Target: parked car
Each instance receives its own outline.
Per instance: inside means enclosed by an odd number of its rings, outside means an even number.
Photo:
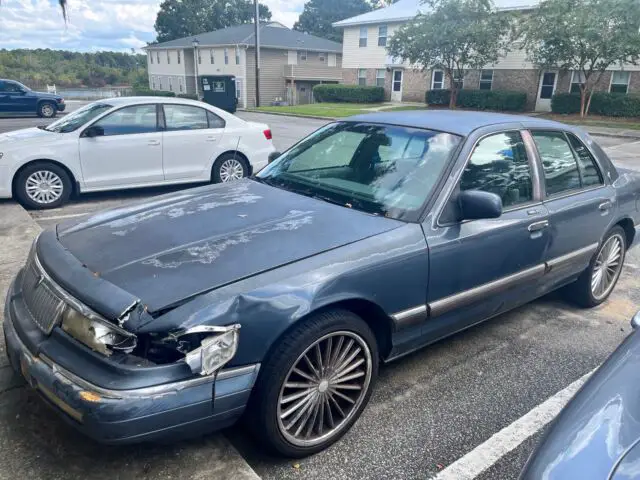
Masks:
[[[263,445],[286,456],[304,456],[326,448],[351,428],[369,400],[381,361],[387,362],[564,286],[570,299],[588,308],[604,302],[616,284],[628,248],[640,237],[640,175],[616,169],[598,145],[579,128],[541,119],[488,113],[416,111],[362,115],[327,125],[292,147],[252,178],[180,192],[66,223],[41,234],[7,295],[4,330],[11,363],[73,425],[100,442],[122,443],[215,430],[233,424],[244,412]]]
[[[536,450],[529,459],[521,475],[521,480],[553,480],[560,479],[603,480],[632,480],[640,477],[640,388],[637,380],[640,365],[640,310],[631,321],[634,330],[588,380],[552,423]]]
[[[122,97],[97,101],[71,113],[47,126],[18,130],[0,135],[0,198],[16,198],[28,208],[55,208],[65,203],[73,193],[79,193],[198,182],[224,182],[248,176],[267,164],[269,154],[274,151],[269,125],[246,121],[205,103],[186,99],[151,97]]]
[[[28,87],[16,81],[3,79],[0,79],[0,116],[4,114],[36,114],[41,117],[46,118],[51,118],[55,117],[57,113],[65,110],[66,106],[64,100],[60,95],[33,91]]]

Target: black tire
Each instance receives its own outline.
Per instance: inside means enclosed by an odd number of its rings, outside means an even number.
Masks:
[[[46,118],[54,118],[57,113],[57,106],[52,102],[45,101],[38,104],[38,108],[37,113],[39,117]]]
[[[235,164],[237,167],[242,169],[242,178],[247,177],[250,173],[249,165],[246,159],[242,155],[231,153],[225,153],[216,159],[212,168],[212,181],[215,183],[223,183],[234,179],[227,180],[223,171],[222,173],[223,166],[230,164]]]
[[[584,308],[591,308],[601,304],[607,299],[615,287],[623,267],[626,251],[626,236],[624,231],[620,226],[616,226],[607,232],[600,244],[589,265],[586,269],[575,282],[567,286],[565,291],[569,299],[576,304]],[[607,244],[614,236],[620,241],[621,247],[619,262],[619,267],[616,272],[609,287],[604,291],[602,295],[595,295],[592,286],[592,281],[598,257],[600,253]]]
[[[67,202],[71,195],[73,186],[72,180],[66,170],[58,165],[50,162],[33,162],[19,172],[15,180],[14,189],[17,200],[24,206],[31,209],[47,209],[56,208]],[[57,199],[49,202],[39,202],[27,193],[27,182],[30,177],[38,172],[50,172],[59,179],[62,189]]]
[[[336,309],[311,316],[294,327],[281,338],[262,365],[259,377],[253,392],[247,414],[248,426],[259,440],[274,453],[288,457],[298,458],[316,453],[326,448],[338,440],[348,431],[358,418],[368,403],[378,372],[378,351],[375,337],[368,325],[358,316],[349,311]],[[356,400],[342,418],[335,416],[335,431],[325,440],[320,433],[314,445],[304,446],[297,445],[288,440],[283,433],[278,421],[280,397],[285,391],[284,383],[289,379],[293,367],[302,361],[302,354],[318,341],[335,334],[334,352],[339,350],[339,344],[346,348],[349,342],[337,343],[341,335],[353,335],[367,346],[370,357],[366,357],[367,350],[361,349],[363,358],[371,358],[364,371],[369,373],[361,376],[362,386]],[[316,420],[317,409],[310,424],[313,432],[317,434],[320,420]],[[323,396],[325,391],[331,392],[331,383],[322,390],[319,383],[316,395]],[[336,372],[332,370],[322,374],[328,377]],[[320,356],[328,355],[326,348]],[[356,348],[361,345],[353,341]],[[327,412],[327,423],[330,416]],[[286,404],[286,408],[294,402]],[[334,425],[334,417],[330,419]],[[355,350],[350,350],[348,356]],[[327,366],[332,364],[326,361]]]

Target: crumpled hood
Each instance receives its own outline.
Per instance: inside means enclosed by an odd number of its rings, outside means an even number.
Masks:
[[[149,202],[109,211],[58,225],[58,241],[95,274],[141,299],[152,313],[192,296],[239,280],[400,226],[401,222],[364,213],[303,196],[246,179],[231,183],[208,186],[159,197]]]

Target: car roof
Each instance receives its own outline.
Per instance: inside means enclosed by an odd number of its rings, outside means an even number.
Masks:
[[[99,100],[96,102],[103,102],[114,106],[118,106],[141,103],[159,103],[186,104],[202,106],[203,102],[194,100],[175,97],[145,96],[130,96],[128,97],[110,97]]]
[[[464,136],[479,128],[491,125],[522,123],[526,122],[528,126],[569,129],[567,125],[561,123],[532,116],[486,112],[466,111],[458,111],[435,109],[433,110],[423,110],[384,112],[379,112],[356,115],[343,119],[344,121],[359,122],[381,123],[409,127],[414,127],[442,131]]]

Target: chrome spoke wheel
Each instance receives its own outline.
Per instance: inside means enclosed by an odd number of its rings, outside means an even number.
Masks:
[[[224,161],[220,167],[220,171],[219,175],[222,182],[226,182],[243,178],[244,174],[244,169],[241,161],[234,158]]]
[[[364,399],[370,384],[373,366],[370,350],[363,338],[352,332],[340,331],[323,336],[305,350],[294,363],[285,379],[278,399],[277,418],[279,430],[288,442],[297,446],[309,447],[326,441],[340,432],[357,412]]]
[[[27,177],[25,185],[25,191],[30,199],[39,204],[49,204],[59,200],[63,193],[64,187],[62,179],[55,173],[49,170],[37,170]]]
[[[598,252],[593,268],[591,279],[591,291],[593,296],[596,300],[600,300],[610,293],[614,286],[621,271],[623,259],[624,240],[618,233],[607,239]]]

